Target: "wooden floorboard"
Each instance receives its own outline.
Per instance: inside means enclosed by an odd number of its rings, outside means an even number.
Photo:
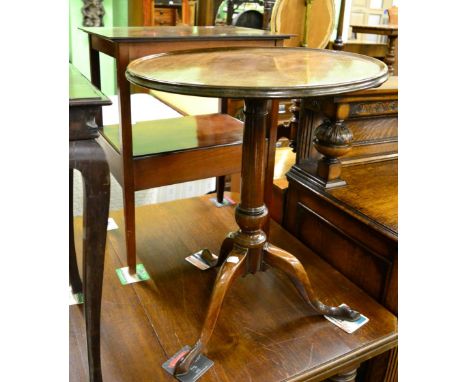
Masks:
[[[101,330],[102,372],[105,381],[121,382],[142,381],[168,381],[172,380],[161,367],[161,360],[166,357],[148,318],[132,286],[122,287],[114,270],[123,266],[112,247],[108,242],[106,253],[103,287]],[[70,382],[78,382],[87,381],[87,357],[83,305],[70,306]],[[75,238],[81,238],[81,218],[75,218]],[[81,240],[76,240],[77,253],[81,254]],[[82,257],[78,254],[80,266]]]
[[[217,253],[226,233],[236,228],[232,207],[217,208],[205,197],[136,208],[136,233],[138,260],[143,262],[152,280],[121,287],[114,270],[125,263],[122,215],[120,211],[110,213],[120,228],[109,232],[105,267],[102,320],[103,377],[105,381],[174,381],[160,366],[165,360],[185,345],[192,345],[197,339],[202,326],[217,269],[201,271],[184,260],[189,253],[207,247]],[[303,301],[286,276],[273,269],[238,279],[228,294],[206,354],[216,364],[202,377],[201,381],[283,381],[295,376],[311,373],[310,381],[318,380],[315,371],[331,360],[360,352],[365,347],[373,348],[381,341],[396,342],[396,318],[277,225],[272,223],[271,230],[273,243],[293,252],[304,264],[318,295],[327,303],[336,305],[345,302],[364,313],[371,321],[354,334],[348,334],[314,313]],[[80,308],[70,307],[70,367],[71,381],[83,381],[83,371],[86,359],[84,325]],[[81,234],[77,227],[77,237]]]

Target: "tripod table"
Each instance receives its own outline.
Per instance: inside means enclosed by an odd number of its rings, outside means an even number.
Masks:
[[[135,191],[160,186],[156,175],[149,176],[148,166],[154,166],[151,155],[144,158],[134,156],[133,148],[134,140],[132,129],[131,112],[131,88],[125,78],[125,69],[131,61],[151,54],[185,49],[208,48],[234,46],[282,46],[283,40],[290,37],[286,34],[274,33],[262,30],[231,26],[209,26],[203,27],[178,25],[180,26],[128,27],[101,27],[79,28],[88,34],[91,76],[92,84],[101,89],[100,58],[100,52],[115,59],[117,81],[119,112],[119,143],[117,147],[103,133],[99,139],[109,159],[110,171],[122,187],[124,207],[127,262],[131,274],[136,273],[136,262]],[[207,178],[213,174],[203,174],[203,176],[182,180],[184,181]],[[101,118],[97,118],[97,124],[102,125]]]
[[[229,233],[222,244],[218,259],[219,270],[199,340],[176,364],[174,375],[186,374],[193,363],[206,348],[212,334],[225,296],[233,281],[240,276],[265,270],[267,265],[278,268],[288,274],[307,303],[318,313],[353,321],[359,318],[360,314],[346,306],[336,307],[327,306],[317,299],[308,277],[301,263],[291,254],[269,243],[262,228],[268,218],[268,211],[264,203],[266,127],[269,100],[280,98],[304,98],[334,95],[378,86],[387,80],[388,72],[385,64],[373,58],[355,54],[325,50],[298,48],[216,48],[204,50],[190,50],[152,55],[135,60],[127,67],[126,76],[130,82],[143,87],[181,94],[211,97],[244,99],[245,124],[244,128],[241,175],[242,180],[240,202],[236,209],[235,218],[240,230]]]

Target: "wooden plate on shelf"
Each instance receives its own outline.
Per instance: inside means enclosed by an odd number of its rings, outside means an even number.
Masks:
[[[289,33],[298,35],[284,42],[284,46],[291,47],[296,47],[301,46],[304,32],[304,26],[306,10],[306,4],[305,0],[277,0],[274,5],[272,12],[270,27],[272,32]],[[313,0],[309,8],[309,19],[307,31],[307,46],[310,48],[324,48],[328,43],[334,26],[335,18],[334,0]]]

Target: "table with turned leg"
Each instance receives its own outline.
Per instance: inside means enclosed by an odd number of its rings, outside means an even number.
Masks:
[[[130,61],[152,54],[187,49],[238,46],[282,46],[284,39],[289,39],[289,35],[255,29],[231,26],[180,26],[130,27],[81,27],[82,32],[88,33],[91,81],[97,88],[101,89],[100,54],[104,54],[115,59],[116,71],[116,85],[118,90],[119,120],[118,147],[103,134],[98,140],[108,155],[110,170],[118,182],[122,186],[125,223],[124,227],[126,240],[127,263],[130,273],[135,273],[137,261],[136,252],[135,199],[135,192],[144,189],[161,186],[157,181],[158,176],[147,169],[157,167],[149,155],[145,158],[135,156],[131,117],[131,86],[125,78],[125,70]],[[220,190],[224,178],[218,178],[217,189]],[[175,177],[176,181],[171,178],[171,182],[166,184],[178,183],[179,178]],[[222,201],[222,192],[218,192],[218,201]],[[196,180],[196,177],[189,179],[185,177],[183,181]],[[223,110],[228,104],[223,101]],[[204,150],[202,145],[198,150]],[[213,175],[209,174],[205,178]]]
[[[304,267],[293,255],[269,243],[266,233],[262,229],[268,218],[268,211],[264,203],[265,160],[268,100],[282,98],[310,98],[334,95],[378,86],[387,80],[388,74],[387,65],[375,59],[351,53],[301,48],[216,48],[205,50],[193,50],[152,55],[133,61],[127,68],[126,77],[130,82],[143,87],[181,94],[211,97],[244,98],[245,127],[243,141],[240,202],[236,209],[235,218],[240,230],[228,234],[221,246],[218,262],[221,266],[213,290],[207,314],[198,341],[176,364],[174,375],[184,375],[199,355],[204,352],[212,334],[224,299],[229,288],[237,277],[266,270],[267,266],[278,268],[287,273],[307,303],[319,314],[324,314],[352,321],[358,319],[361,314],[347,307],[334,307],[326,305],[317,299]],[[334,126],[329,126],[329,134],[334,135]]]
[[[395,57],[396,42],[398,38],[398,25],[387,24],[385,25],[351,25],[352,31],[353,33],[374,34],[387,36],[388,40],[388,46],[386,55],[383,61],[387,64],[389,73],[390,75],[394,75],[395,71],[394,66],[396,60]]]

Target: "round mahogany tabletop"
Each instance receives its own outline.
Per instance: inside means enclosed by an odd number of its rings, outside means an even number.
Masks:
[[[339,94],[378,86],[388,79],[387,66],[379,60],[366,56],[352,53],[318,49],[296,48],[223,48],[188,50],[146,56],[130,63],[126,72],[126,77],[130,82],[148,88],[175,93],[210,97],[249,98],[304,98],[318,96]]]

